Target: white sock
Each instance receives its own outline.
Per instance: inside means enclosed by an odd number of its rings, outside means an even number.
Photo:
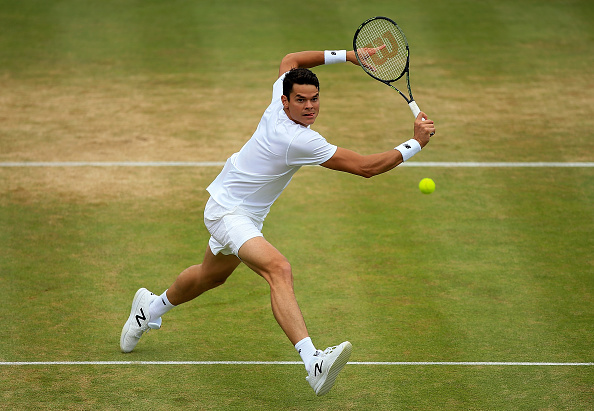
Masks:
[[[297,343],[295,347],[301,357],[307,372],[309,372],[309,366],[313,357],[316,352],[316,349],[312,342],[310,337],[306,337]]]
[[[152,301],[149,307],[149,311],[151,320],[155,320],[163,315],[173,308],[176,307],[170,303],[168,299],[165,291],[163,294]]]

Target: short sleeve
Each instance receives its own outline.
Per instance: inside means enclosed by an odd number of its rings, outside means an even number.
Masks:
[[[283,93],[283,81],[287,73],[285,73],[279,77],[274,84],[273,87],[272,99],[271,102],[276,102],[280,101],[280,99]]]
[[[297,134],[287,149],[287,165],[292,166],[319,165],[329,160],[335,153],[338,147],[327,142],[325,138],[318,133],[310,129],[306,129]]]

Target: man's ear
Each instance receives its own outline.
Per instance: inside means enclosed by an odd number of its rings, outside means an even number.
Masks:
[[[285,109],[289,107],[289,100],[285,94],[281,95],[281,100],[283,105]]]

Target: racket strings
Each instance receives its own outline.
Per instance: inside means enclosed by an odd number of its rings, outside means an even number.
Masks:
[[[357,35],[355,46],[358,51],[359,59],[364,70],[375,77],[385,81],[393,81],[401,77],[407,67],[408,55],[407,43],[402,32],[393,24],[386,20],[378,19],[370,22],[361,28]],[[386,46],[382,49],[371,55],[365,49],[380,47],[384,45]]]

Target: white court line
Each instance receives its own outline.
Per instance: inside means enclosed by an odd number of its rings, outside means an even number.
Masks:
[[[527,168],[546,167],[554,168],[565,167],[577,168],[586,167],[594,167],[594,162],[407,162],[402,164],[403,166],[410,167],[448,167],[452,168],[459,167],[467,167],[474,168],[478,167],[493,168],[522,168],[529,167]]]
[[[18,362],[0,362],[0,366],[68,365],[302,365],[302,362],[296,361],[38,361]],[[593,366],[594,363],[588,362],[567,363],[561,362],[441,362],[348,362],[349,365],[412,366],[452,365],[473,366]]]
[[[119,161],[95,162],[70,161],[65,162],[0,162],[0,167],[220,167],[224,166],[225,162],[194,162],[172,161],[136,162]],[[594,162],[408,162],[401,165],[407,167],[446,167],[450,168],[463,167],[467,167],[474,168],[478,167],[493,168],[533,168],[537,167],[560,168],[575,168],[594,167]]]
[[[97,162],[93,161],[89,162],[77,161],[71,161],[67,162],[0,162],[0,167],[203,167],[224,166],[225,162],[185,162],[173,161],[169,162],[165,161],[145,162],[125,162],[127,161],[117,162],[110,161],[104,162]]]

